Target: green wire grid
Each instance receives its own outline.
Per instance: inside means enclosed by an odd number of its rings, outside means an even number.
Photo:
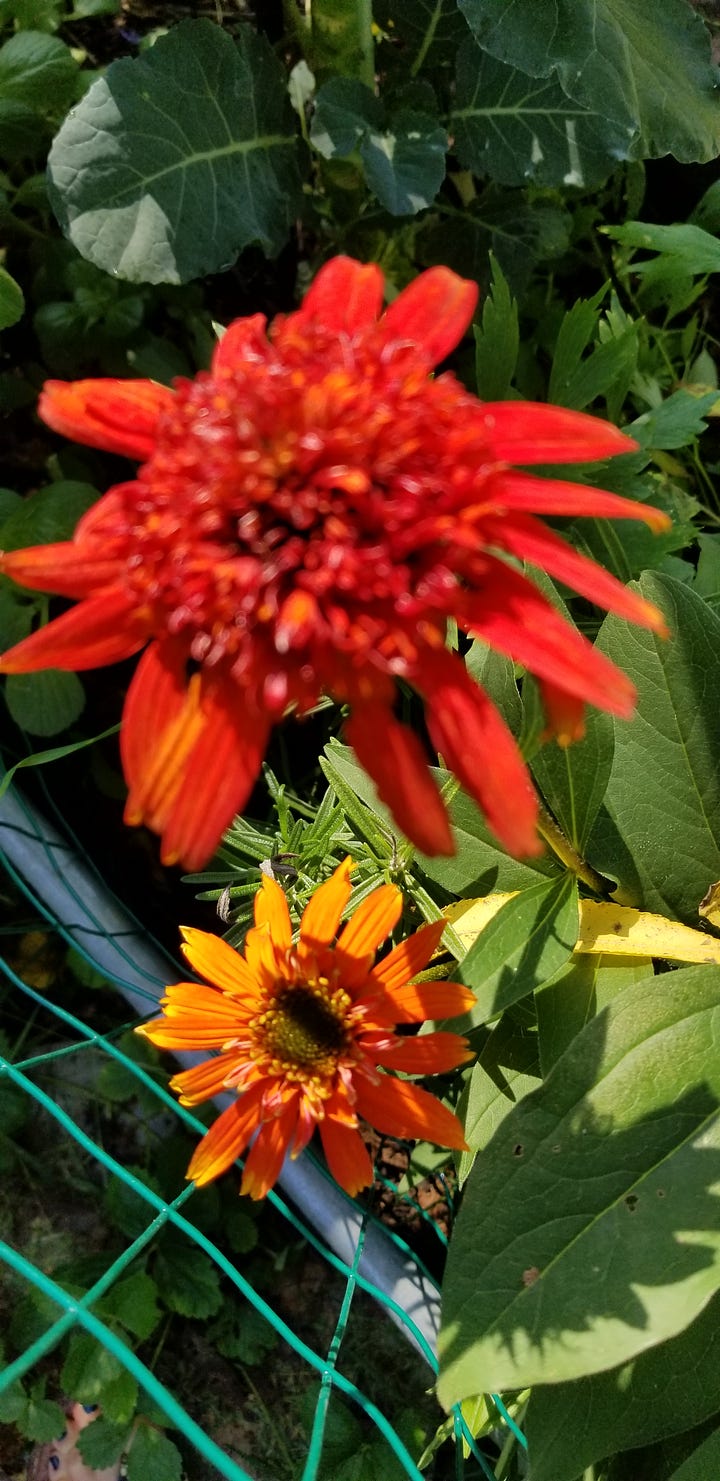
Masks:
[[[371,1399],[337,1368],[356,1290],[368,1292],[403,1331],[434,1373],[438,1372],[432,1331],[437,1309],[437,1285],[401,1239],[383,1227],[344,1195],[309,1153],[299,1160],[314,1171],[311,1198],[344,1208],[345,1255],[332,1248],[318,1228],[317,1216],[303,1217],[275,1190],[268,1197],[296,1235],[303,1237],[346,1282],[332,1340],[324,1355],[303,1341],[222,1252],[183,1211],[195,1190],[191,1183],[169,1204],[112,1156],[30,1077],[38,1066],[91,1047],[120,1064],[168,1111],[201,1136],[206,1127],[117,1047],[110,1036],[96,1031],[25,982],[2,958],[0,972],[27,1001],[52,1013],[64,1040],[71,1034],[73,1042],[13,1063],[0,1056],[0,1074],[18,1088],[110,1177],[120,1181],[146,1203],[148,1223],[79,1300],[10,1245],[0,1240],[0,1257],[7,1267],[51,1301],[59,1312],[49,1327],[0,1373],[0,1393],[26,1374],[65,1337],[78,1328],[98,1340],[135,1379],[171,1422],[226,1481],[253,1481],[252,1476],[226,1454],[132,1350],[92,1309],[167,1223],[210,1257],[221,1273],[321,1380],[301,1481],[315,1481],[320,1467],[329,1404],[333,1391],[365,1414],[394,1454],[400,1475],[422,1481],[422,1475],[392,1424]],[[178,968],[105,887],[98,872],[77,854],[73,842],[48,825],[17,793],[8,792],[0,803],[0,854],[10,877],[38,912],[92,967],[113,979],[142,1014],[154,1009],[165,983],[178,976]],[[495,1473],[457,1410],[453,1417],[456,1481],[465,1477],[462,1441],[482,1475],[492,1480]],[[492,1395],[506,1440],[526,1449],[526,1440],[499,1395]],[[384,1251],[403,1275],[396,1287],[400,1301],[373,1276],[382,1270]],[[368,1266],[368,1250],[376,1251]],[[115,964],[108,973],[108,956]]]

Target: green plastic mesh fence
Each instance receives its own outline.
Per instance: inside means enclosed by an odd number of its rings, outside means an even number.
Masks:
[[[138,1197],[142,1211],[139,1229],[99,1272],[92,1268],[90,1286],[79,1296],[75,1286],[66,1287],[8,1241],[0,1241],[0,1257],[18,1284],[40,1297],[45,1320],[0,1375],[0,1399],[72,1334],[83,1333],[99,1342],[121,1372],[128,1373],[169,1424],[203,1457],[211,1473],[236,1481],[253,1476],[193,1417],[168,1384],[138,1357],[121,1326],[107,1317],[107,1299],[162,1229],[175,1229],[208,1258],[227,1283],[262,1317],[316,1379],[305,1456],[293,1455],[294,1474],[306,1481],[332,1474],[327,1461],[328,1421],[333,1396],[339,1396],[387,1446],[385,1474],[421,1479],[421,1472],[394,1423],[392,1374],[387,1377],[387,1412],[343,1372],[343,1352],[358,1290],[369,1294],[409,1340],[408,1361],[423,1366],[426,1388],[436,1367],[435,1344],[439,1301],[437,1283],[403,1241],[340,1191],[310,1152],[286,1166],[277,1192],[268,1195],[291,1240],[305,1240],[340,1278],[337,1314],[329,1343],[320,1348],[305,1340],[193,1219],[194,1185],[187,1185],[169,1202],[148,1185],[87,1124],[38,1083],[50,1064],[90,1051],[134,1076],[145,1105],[201,1134],[205,1127],[120,1047],[117,1024],[101,1032],[53,1000],[53,986],[40,990],[4,957],[0,963],[5,977],[29,1012],[40,1009],[51,1021],[51,1036],[39,1053],[24,1055],[22,1034],[12,1056],[0,1057],[3,1080],[32,1101],[33,1116],[51,1118],[71,1153],[89,1158],[99,1187],[112,1183]],[[8,875],[36,913],[96,971],[118,986],[137,1020],[153,1011],[164,984],[178,977],[178,967],[113,895],[61,825],[52,826],[12,788],[0,801],[0,845]],[[502,1475],[509,1447],[527,1448],[524,1438],[499,1395],[495,1396],[491,1439],[477,1444],[460,1411],[452,1416],[447,1430],[456,1437],[451,1473],[458,1478]],[[154,1481],[151,1459],[140,1481]],[[372,1342],[366,1360],[373,1366]]]

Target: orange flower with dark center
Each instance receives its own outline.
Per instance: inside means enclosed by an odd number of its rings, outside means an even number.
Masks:
[[[286,899],[278,884],[265,876],[255,901],[255,926],[247,934],[242,956],[221,939],[198,930],[183,928],[184,954],[195,971],[213,986],[184,982],[168,987],[161,1004],[165,1014],[136,1030],[159,1047],[169,1049],[217,1049],[217,1055],[171,1079],[183,1105],[192,1106],[230,1088],[238,1095],[201,1140],[186,1176],[203,1185],[227,1170],[258,1131],[244,1166],[241,1192],[261,1199],[275,1183],[287,1152],[296,1157],[307,1145],[317,1125],[330,1173],[352,1195],[372,1182],[372,1164],[357,1127],[360,1115],[382,1132],[458,1149],[466,1147],[462,1125],[453,1113],[423,1088],[385,1073],[389,1069],[422,1076],[452,1070],[473,1056],[464,1038],[442,1030],[415,1037],[396,1033],[397,1026],[464,1014],[475,1000],[471,991],[459,983],[437,982],[413,985],[410,979],[425,967],[440,940],[445,922],[427,924],[374,965],[375,952],[400,919],[403,898],[395,885],[381,886],[362,902],[333,945],[350,892],[350,859],[346,859],[309,900],[294,944]]]
[[[664,529],[667,516],[654,509],[582,485],[536,478],[509,465],[603,459],[636,446],[609,424],[577,412],[528,403],[481,404],[450,374],[430,375],[466,331],[476,303],[477,288],[441,266],[425,272],[378,318],[384,289],[380,268],[339,257],[320,271],[300,310],[267,326],[261,314],[231,324],[216,349],[211,370],[169,389],[148,381],[47,382],[39,413],[52,428],[86,443],[143,460],[136,480],[114,487],[81,519],[73,541],[9,553],[0,559],[0,571],[31,587],[79,599],[80,604],[9,650],[0,663],[7,674],[44,668],[83,669],[125,658],[146,646],[127,696],[120,742],[129,792],[126,817],[162,834],[162,860],[201,868],[253,788],[272,724],[291,708],[303,715],[325,694],[350,707],[347,737],[406,836],[428,854],[454,851],[449,825],[420,739],[392,713],[400,678],[423,696],[429,738],[510,852],[536,853],[536,802],[515,742],[489,700],[444,642],[449,619],[529,669],[540,681],[551,731],[564,743],[580,735],[585,701],[628,717],[635,697],[629,680],[567,624],[508,557],[538,566],[604,608],[660,631],[658,611],[544,527],[537,514],[630,517]]]

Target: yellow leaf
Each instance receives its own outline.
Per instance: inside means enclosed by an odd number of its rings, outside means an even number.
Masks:
[[[720,928],[720,881],[711,885],[698,908],[698,912],[701,917],[708,920],[713,927]]]
[[[579,954],[602,954],[627,957],[652,957],[679,962],[720,964],[720,941],[706,934],[655,914],[609,902],[581,900],[579,904],[579,931],[575,952]],[[519,892],[497,893],[480,899],[460,901],[446,908],[444,913],[467,950],[495,914]]]

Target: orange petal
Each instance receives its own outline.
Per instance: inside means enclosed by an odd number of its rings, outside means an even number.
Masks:
[[[564,748],[575,742],[582,740],[585,733],[585,703],[549,682],[540,679],[539,686],[545,712],[548,722],[548,733],[554,736],[560,746]]]
[[[202,1102],[216,1095],[223,1089],[225,1080],[229,1072],[237,1064],[237,1055],[232,1053],[218,1055],[172,1077],[170,1081],[170,1088],[177,1093],[182,1105],[191,1106]]]
[[[267,925],[260,927],[254,927],[247,932],[244,943],[244,953],[249,969],[258,983],[261,992],[271,991],[283,974],[284,956],[282,952],[278,953]]]
[[[543,850],[536,829],[538,805],[522,756],[512,734],[488,697],[471,679],[464,665],[454,654],[444,651],[424,653],[418,666],[417,681],[426,696],[426,723],[431,740],[463,787],[481,806],[493,831],[511,854],[534,855]]]
[[[315,949],[327,945],[336,937],[342,915],[351,895],[350,875],[352,860],[348,857],[338,867],[329,879],[314,891],[303,913],[300,928],[300,942]]]
[[[403,1038],[396,1046],[374,1053],[373,1057],[378,1065],[414,1075],[422,1076],[447,1072],[475,1057],[473,1050],[468,1047],[467,1041],[455,1033],[447,1031],[437,1031],[425,1035]]]
[[[276,1182],[289,1149],[298,1115],[298,1090],[290,1091],[291,1099],[280,1115],[262,1125],[245,1163],[241,1185],[241,1193],[256,1200],[263,1199]]]
[[[367,956],[374,953],[400,919],[403,905],[402,895],[397,886],[388,884],[379,887],[361,903],[341,932],[338,942],[337,955],[364,963]]]
[[[244,1150],[260,1119],[260,1103],[262,1096],[262,1084],[252,1087],[239,1099],[222,1112],[196,1148],[185,1176],[200,1186],[211,1181],[226,1171]]]
[[[463,1150],[467,1148],[461,1123],[456,1116],[435,1097],[415,1084],[383,1075],[377,1085],[362,1076],[356,1075],[354,1081],[357,1092],[357,1110],[377,1131],[396,1136],[425,1140],[440,1146]]]
[[[407,985],[392,992],[391,1000],[395,1013],[395,1024],[448,1019],[460,1017],[471,1009],[476,1001],[475,994],[462,984],[442,981]]]
[[[75,541],[64,541],[0,554],[0,572],[22,585],[37,590],[80,599],[112,585],[122,569],[117,560],[104,558],[99,548],[84,549]]]
[[[446,267],[438,266],[425,271],[404,289],[385,312],[381,321],[387,340],[408,340],[419,347],[431,368],[444,360],[457,345],[471,322],[478,299],[478,289],[476,284],[463,279]]]
[[[358,1131],[327,1117],[320,1124],[320,1135],[329,1171],[341,1187],[353,1197],[373,1182],[373,1165]]]
[[[119,588],[109,588],[101,595],[89,598],[44,626],[8,650],[0,660],[0,673],[26,673],[51,668],[74,671],[92,668],[116,662],[131,656],[146,644],[148,633],[142,630],[134,613],[134,602]]]
[[[289,947],[292,941],[292,927],[286,898],[281,886],[274,880],[263,874],[260,888],[255,896],[254,907],[254,918],[256,927],[268,926],[272,940],[276,946],[282,949]]]
[[[609,423],[585,413],[549,405],[519,401],[484,403],[477,417],[487,438],[489,452],[499,461],[527,465],[543,463],[570,463],[604,460],[612,456],[637,450],[639,444]]]
[[[673,522],[665,512],[646,504],[586,485],[543,478],[510,469],[501,472],[482,485],[482,498],[495,507],[543,515],[633,519],[642,520],[656,533],[667,531]]]
[[[446,924],[444,920],[427,923],[406,940],[394,947],[382,961],[375,965],[370,974],[373,980],[378,982],[384,992],[395,995],[396,989],[404,986],[420,971],[425,967],[439,945]]]
[[[64,382],[52,380],[46,382],[38,402],[38,414],[55,431],[83,444],[139,460],[147,460],[154,450],[157,427],[162,413],[172,408],[174,396],[171,390],[152,381],[140,379],[136,381],[107,378]]]
[[[596,562],[574,549],[539,521],[528,515],[516,515],[495,520],[491,518],[483,521],[483,535],[489,545],[496,545],[510,554],[539,568],[606,610],[657,632],[662,636],[668,636],[668,630],[662,615],[656,606],[631,590]]]
[[[368,702],[355,708],[345,726],[346,738],[355,751],[359,760],[373,781],[380,799],[391,811],[397,825],[416,847],[428,855],[452,855],[455,847],[446,811],[428,766],[427,756],[420,740],[410,729],[396,721],[388,706]]]
[[[373,323],[377,318],[382,305],[384,286],[382,270],[374,263],[365,265],[341,254],[333,258],[320,269],[309,289],[298,312],[289,317],[289,324],[312,320],[320,323],[330,330],[352,334]]]
[[[180,949],[194,971],[218,988],[233,996],[252,999],[257,996],[258,986],[243,957],[222,938],[195,928],[179,927],[184,943]]]

